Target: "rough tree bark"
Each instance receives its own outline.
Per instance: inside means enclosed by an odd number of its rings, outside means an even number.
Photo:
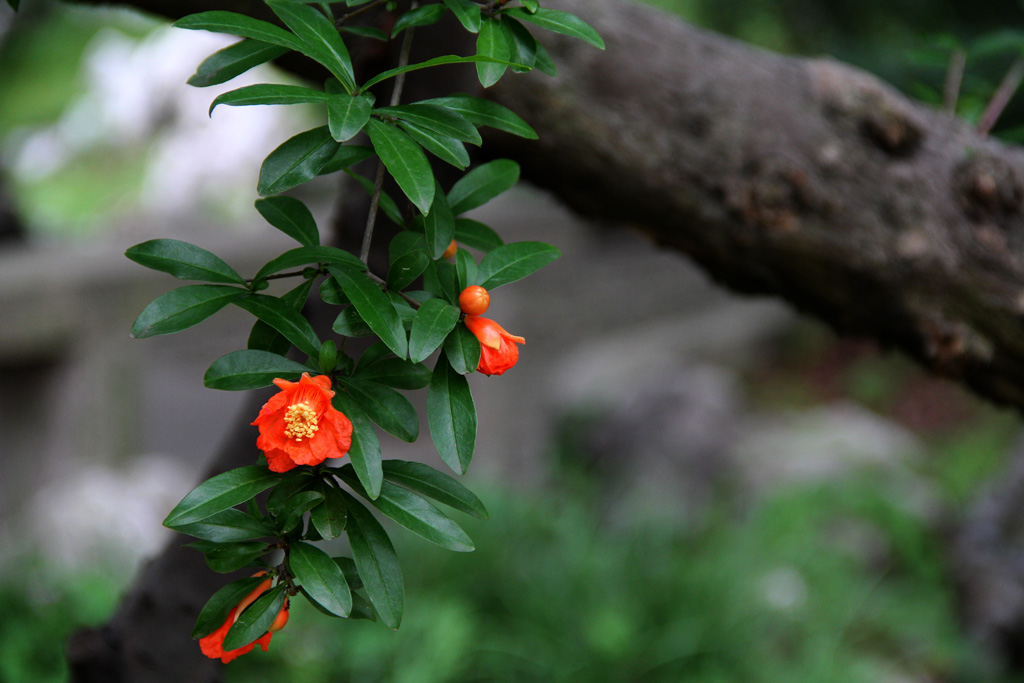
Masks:
[[[519,160],[525,176],[588,216],[643,229],[661,244],[691,255],[722,283],[740,291],[777,295],[845,332],[869,336],[902,349],[937,372],[958,379],[990,399],[1024,409],[1024,269],[1019,256],[1024,243],[1024,153],[980,136],[957,120],[907,99],[868,74],[829,60],[789,58],[770,54],[667,18],[659,11],[618,0],[563,0],[556,5],[579,14],[595,26],[608,43],[606,54],[546,32],[543,37],[559,66],[558,78],[535,75],[505,79],[486,94],[526,116],[542,139],[530,145],[495,134],[485,142],[485,151]],[[140,636],[152,623],[187,634],[198,605],[179,597],[185,581],[205,582],[192,572],[203,563],[198,553],[175,554],[170,550],[152,564],[109,626],[80,636],[71,647],[76,681],[122,681],[144,668],[149,680],[180,680],[182,659],[160,639]],[[260,0],[198,1],[130,0],[127,4],[173,17],[205,9],[257,10]],[[228,448],[213,468],[225,469],[248,454]],[[190,680],[217,680],[216,669],[200,661]]]

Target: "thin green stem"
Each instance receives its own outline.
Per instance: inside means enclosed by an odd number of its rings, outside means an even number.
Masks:
[[[335,27],[340,29],[345,22],[351,19],[386,3],[389,0],[373,0],[375,1],[343,15],[335,21]]]

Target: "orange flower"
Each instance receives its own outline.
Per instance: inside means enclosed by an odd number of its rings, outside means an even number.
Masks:
[[[240,648],[228,651],[223,651],[223,642],[230,628],[234,624],[241,612],[272,586],[272,580],[268,578],[262,582],[230,611],[223,625],[213,632],[199,640],[202,653],[212,659],[220,658],[223,663],[227,663],[240,656],[248,653],[258,644],[262,647],[263,651],[267,652],[272,634],[284,626],[288,620],[288,611],[289,605],[287,599],[268,632],[251,643]],[[266,573],[261,571],[258,576]]]
[[[297,384],[283,379],[275,379],[274,384],[282,389],[263,406],[258,417],[251,424],[259,426],[260,435],[256,445],[265,453],[270,471],[286,472],[299,465],[318,465],[327,458],[339,458],[347,453],[351,444],[352,424],[346,416],[332,407],[331,400],[335,393],[331,388],[330,377],[323,375],[311,378],[308,373],[304,373]]]
[[[525,338],[512,335],[505,330],[495,321],[475,315],[465,315],[465,323],[468,329],[477,337],[481,345],[481,356],[477,371],[489,375],[501,375],[516,364],[519,354],[517,343],[525,343]]]

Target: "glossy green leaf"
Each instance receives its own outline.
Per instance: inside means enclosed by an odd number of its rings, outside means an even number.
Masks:
[[[382,292],[379,286],[362,273],[355,270],[329,265],[328,270],[338,281],[346,295],[369,326],[399,358],[406,358],[408,349],[407,338],[399,316],[387,295]]]
[[[288,52],[289,48],[250,39],[244,39],[207,57],[199,66],[194,75],[189,78],[187,83],[195,87],[207,87],[225,82],[255,67],[279,57]]]
[[[262,196],[277,194],[308,181],[317,176],[319,172],[338,151],[339,144],[333,139],[326,125],[297,134],[283,143],[268,155],[261,166],[257,188],[258,193]]]
[[[296,493],[286,500],[279,513],[277,521],[278,526],[282,533],[290,533],[297,528],[301,534],[302,529],[301,524],[306,514],[323,502],[324,498],[323,494],[315,490],[307,490]]]
[[[487,510],[479,498],[457,480],[423,463],[397,460],[392,459],[383,463],[384,476],[386,480],[395,482],[446,505],[481,519],[488,518]]]
[[[197,541],[185,546],[190,548],[199,550],[203,553],[206,564],[213,571],[219,573],[230,573],[246,567],[253,566],[257,560],[267,553],[267,543],[262,541],[248,541],[225,543],[213,543],[206,541]]]
[[[330,97],[328,101],[328,122],[331,135],[336,141],[343,142],[350,139],[360,132],[369,120],[372,109],[372,101],[364,96],[353,96],[345,94],[339,94]]]
[[[168,273],[179,279],[246,285],[245,280],[233,269],[217,256],[206,250],[187,242],[170,239],[157,239],[144,242],[129,248],[125,253],[126,257],[146,267]]]
[[[320,481],[318,490],[324,497],[323,502],[311,510],[310,519],[322,538],[329,540],[341,536],[344,532],[347,520],[347,510],[343,498],[335,488],[322,481]]]
[[[544,46],[539,41],[536,45],[536,57],[534,65],[535,69],[549,76],[553,77],[557,75],[557,67]]]
[[[252,314],[278,331],[301,351],[311,358],[317,359],[321,342],[307,319],[287,303],[276,297],[257,294],[251,294],[231,302]]]
[[[393,262],[390,268],[386,279],[388,288],[392,291],[402,291],[423,273],[430,260],[426,253],[421,250],[415,250],[402,255]]]
[[[392,544],[385,531],[369,511],[350,495],[344,493],[350,516],[348,534],[354,561],[371,603],[385,624],[394,630],[400,625],[404,608],[404,585],[399,561]]]
[[[353,305],[342,310],[336,318],[332,326],[333,331],[342,336],[349,337],[364,337],[372,335],[373,331]]]
[[[379,205],[387,217],[398,226],[405,226],[405,221],[400,210],[394,200],[386,191],[382,191],[379,196]],[[346,169],[346,173],[360,184],[371,197],[374,193],[374,182],[364,176]]]
[[[413,442],[418,438],[419,420],[416,411],[409,400],[403,395],[391,388],[375,382],[360,379],[344,378],[343,383],[346,389],[367,416],[376,424],[389,433],[406,442]]]
[[[371,503],[386,516],[412,532],[439,546],[458,552],[468,552],[474,549],[472,541],[462,528],[427,500],[412,491],[385,480],[378,498]],[[352,471],[342,468],[339,474],[357,493],[363,494],[362,488]]]
[[[560,257],[560,250],[546,243],[528,241],[507,244],[490,251],[480,264],[478,275],[481,286],[487,289],[492,289],[525,277]]]
[[[321,299],[327,304],[336,305],[348,305],[351,303],[345,295],[337,281],[332,277],[328,277],[323,280],[319,289]]]
[[[420,362],[424,360],[439,347],[447,336],[459,321],[460,313],[458,308],[440,299],[429,299],[419,308],[414,319],[409,340],[409,361],[414,362]]]
[[[354,591],[364,588],[354,561],[348,557],[341,556],[332,558],[335,563],[337,564],[344,574],[350,588]]]
[[[277,272],[306,265],[317,264],[335,264],[359,270],[366,270],[366,265],[354,255],[342,249],[328,246],[312,246],[308,247],[299,247],[285,252],[264,265],[253,279],[258,280]]]
[[[247,348],[251,350],[265,351],[281,356],[287,354],[291,347],[291,343],[275,329],[261,320],[257,320],[251,329],[247,343]],[[301,312],[308,298],[314,282],[310,279],[304,281],[298,286],[282,295],[280,299],[297,311]]]
[[[394,388],[406,390],[415,390],[423,388],[429,384],[431,373],[430,369],[421,363],[412,363],[405,360],[394,358],[386,358],[365,366],[361,358],[353,377],[386,385]]]
[[[435,184],[432,171],[422,148],[396,127],[371,119],[366,128],[372,144],[383,164],[407,197],[423,213],[428,213],[433,199]]]
[[[241,511],[234,509],[228,509],[195,523],[176,526],[176,531],[204,540],[216,543],[227,543],[252,540],[275,535],[274,530],[264,523]]]
[[[391,31],[392,40],[404,30],[411,28],[431,25],[437,22],[443,15],[445,10],[445,6],[440,4],[427,4],[404,13],[397,19]]]
[[[395,235],[389,244],[389,259],[390,263],[395,263],[397,259],[403,255],[415,250],[426,251],[426,244],[423,235],[412,231],[403,231]]]
[[[231,626],[223,642],[223,650],[227,651],[243,647],[261,637],[270,627],[283,607],[286,598],[285,585],[278,585],[265,593],[239,615],[235,623]]]
[[[457,474],[464,474],[469,465],[474,451],[477,426],[476,410],[466,378],[451,367],[443,352],[435,366],[428,392],[427,403],[428,424],[435,448],[443,461]]]
[[[222,94],[215,98],[209,108],[210,116],[218,105],[236,106],[304,104],[318,102],[324,102],[328,101],[328,95],[323,91],[301,86],[274,84],[256,84],[239,88]]]
[[[387,35],[381,29],[367,26],[351,26],[345,25],[340,28],[341,32],[358,36],[364,38],[368,38],[384,42],[388,40]]]
[[[453,96],[424,100],[423,103],[437,104],[453,110],[460,114],[476,126],[487,126],[529,139],[537,139],[537,134],[523,119],[507,108],[497,103],[481,98],[464,95]]]
[[[421,128],[434,131],[442,135],[477,145],[481,144],[482,139],[474,126],[461,114],[446,107],[432,103],[416,103],[413,104],[379,108],[378,113],[390,116],[410,122]]]
[[[366,90],[379,83],[400,74],[422,69],[451,64],[470,63],[493,63],[508,66],[511,62],[499,60],[485,55],[462,56],[454,55],[445,55],[425,61],[385,71],[370,79],[361,88]]]
[[[525,72],[532,69],[536,61],[538,43],[527,29],[518,21],[510,16],[505,15],[502,20],[500,25],[510,49],[511,61],[518,62],[527,68],[511,67],[514,72]]]
[[[192,639],[203,638],[222,626],[231,610],[236,606],[250,593],[264,581],[264,577],[248,577],[231,582],[224,586],[213,594],[201,611],[191,634]]]
[[[356,90],[350,57],[343,40],[332,22],[316,9],[304,5],[273,0],[266,0],[266,3],[285,25],[295,33],[304,45],[300,51],[324,65],[341,83],[351,95]]]
[[[188,15],[176,21],[173,25],[178,28],[194,30],[204,30],[221,33],[227,33],[299,51],[304,49],[302,42],[293,34],[274,24],[233,12],[215,10]]]
[[[519,0],[525,9],[529,12],[533,13],[537,11],[540,6],[538,0]]]
[[[479,364],[481,349],[479,341],[464,325],[460,324],[455,327],[445,340],[444,347],[446,357],[455,371],[463,376],[476,371]]]
[[[326,174],[345,169],[369,158],[374,155],[372,148],[368,146],[347,144],[340,146],[334,156],[320,169],[320,174]]]
[[[278,482],[281,477],[262,466],[248,466],[231,470],[215,476],[196,487],[179,502],[163,522],[165,526],[172,528],[201,521],[244,502]]]
[[[527,21],[548,30],[577,38],[593,46],[602,49],[606,48],[604,42],[595,29],[578,17],[567,12],[546,8],[540,8],[531,13],[521,8],[511,8],[504,11],[507,15],[512,16],[523,21]]]
[[[140,314],[131,328],[131,337],[140,338],[177,332],[195,325],[247,293],[244,289],[222,285],[190,285],[175,289],[162,295],[149,304]]]
[[[399,121],[399,126],[416,142],[429,152],[443,161],[463,170],[470,164],[470,157],[463,143],[455,139],[439,134],[434,131],[426,130],[406,121]]]
[[[472,256],[464,249],[459,249],[456,254],[456,263],[457,287],[460,292],[469,286],[477,284],[478,280],[478,267]]]
[[[460,244],[487,252],[503,244],[501,237],[490,227],[478,221],[466,218],[455,218],[455,238]]]
[[[506,69],[506,63],[510,60],[511,52],[505,35],[501,29],[498,19],[493,17],[485,17],[480,27],[476,43],[477,55],[491,58],[495,62],[477,62],[476,67],[479,81],[484,88],[490,87],[499,81]]]
[[[320,605],[340,617],[348,617],[352,607],[351,593],[344,574],[331,557],[315,546],[302,542],[297,542],[290,545],[288,564],[292,572],[305,591]]]
[[[518,182],[520,170],[516,162],[506,159],[497,159],[474,168],[454,184],[447,197],[453,213],[458,215],[482,205],[511,188]]]
[[[454,238],[455,228],[454,215],[441,186],[437,183],[435,189],[435,198],[429,213],[424,216],[423,221],[428,254],[433,259],[440,259]]]
[[[444,0],[444,4],[452,11],[466,30],[472,33],[478,33],[481,23],[481,9],[479,5],[469,0]]]
[[[265,502],[266,509],[274,518],[279,519],[286,511],[286,506],[293,496],[316,485],[317,481],[308,468],[297,468],[283,474],[280,480],[271,491]]]
[[[279,355],[260,350],[240,350],[229,353],[214,361],[204,375],[204,384],[207,388],[233,391],[263,388],[272,384],[273,379],[280,378],[295,381],[304,372],[308,372],[309,368],[299,363]]]
[[[278,196],[258,199],[255,203],[255,207],[268,223],[304,246],[309,247],[319,246],[320,241],[318,229],[314,218],[309,210],[303,202],[293,197]]]
[[[381,451],[378,438],[369,419],[360,407],[348,394],[338,391],[331,401],[333,406],[348,417],[353,426],[352,443],[348,454],[352,465],[363,486],[372,497],[378,496],[382,480]]]

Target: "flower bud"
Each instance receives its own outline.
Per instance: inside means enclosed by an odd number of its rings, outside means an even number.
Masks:
[[[273,633],[277,632],[287,624],[289,617],[289,600],[286,598],[283,606],[274,621],[268,629],[268,632]]]
[[[450,244],[443,253],[443,258],[448,259],[454,256],[458,249],[457,242],[453,239]]]
[[[481,315],[488,309],[490,301],[490,296],[488,291],[482,287],[475,284],[464,289],[459,296],[459,303],[461,311],[468,315]]]

